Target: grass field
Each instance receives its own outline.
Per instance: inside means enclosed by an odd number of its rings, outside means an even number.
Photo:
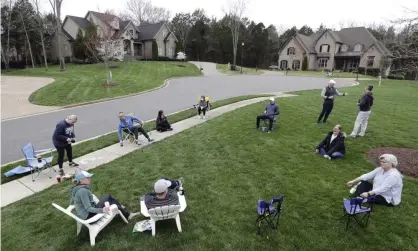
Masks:
[[[317,77],[327,77],[327,73],[326,72],[314,71],[288,71],[287,75],[292,76],[298,76]],[[358,75],[353,73],[347,72],[337,72],[335,71],[332,77],[329,78],[356,78],[357,76]],[[375,77],[368,75],[359,74],[358,76],[359,78],[376,79]],[[280,71],[282,72],[286,75],[286,71]]]
[[[226,64],[217,64],[216,67],[218,71],[224,74],[229,75],[237,75],[241,74],[241,71],[232,71],[228,69],[228,65]],[[259,75],[264,73],[264,71],[260,69],[256,70],[255,68],[251,68],[243,67],[243,71],[242,74],[255,75]]]
[[[94,139],[77,144],[73,146],[73,157],[77,158],[87,154],[119,142],[119,140],[116,132],[114,132]],[[22,160],[21,162],[5,165],[1,169],[1,183],[3,184],[30,174],[30,173],[23,174],[10,177],[5,177],[4,173],[10,170],[19,165],[25,166],[26,162]],[[169,123],[174,123],[191,117],[196,115],[196,109],[190,107],[190,109],[173,114],[168,116]],[[212,104],[213,109],[222,106],[237,102],[248,99],[265,96],[267,95],[249,95],[247,96],[241,96],[217,101]],[[147,123],[144,127],[148,130],[155,130],[155,120]],[[56,152],[53,153],[55,157],[53,161],[53,165],[57,165],[57,159]]]
[[[7,73],[7,75],[52,77],[56,81],[40,89],[33,93],[29,98],[32,103],[40,105],[51,106],[61,106],[121,96],[140,92],[152,89],[163,85],[165,80],[169,78],[187,76],[198,76],[202,74],[197,67],[190,63],[174,62],[156,62],[134,61],[128,61],[115,63],[115,65],[119,67],[111,69],[113,80],[118,85],[111,87],[104,87],[103,84],[106,83],[106,72],[103,64],[94,64],[82,65],[66,64],[67,70],[61,73],[58,66],[51,66],[47,72],[42,68],[29,68],[22,70],[14,70]]]
[[[148,147],[130,154],[93,170],[92,191],[100,197],[109,192],[134,211],[139,211],[138,198],[151,190],[154,182],[160,177],[185,177],[185,188],[188,207],[181,217],[183,232],[178,234],[174,221],[158,222],[156,238],[147,233],[132,233],[134,222],[145,219],[141,216],[127,226],[117,218],[98,235],[94,249],[89,246],[89,236],[85,228],[77,238],[75,221],[61,213],[51,206],[51,201],[67,207],[70,198],[69,183],[63,183],[23,200],[2,208],[2,249],[7,250],[220,250],[355,250],[418,250],[417,198],[418,190],[418,181],[405,177],[401,206],[393,208],[376,206],[366,229],[358,229],[348,233],[343,232],[337,219],[342,216],[342,199],[348,195],[347,181],[375,168],[364,158],[364,153],[374,148],[384,146],[418,148],[417,83],[405,81],[385,81],[381,87],[375,86],[373,91],[376,98],[366,137],[346,140],[347,154],[343,160],[330,161],[312,153],[314,148],[335,123],[341,123],[344,132],[350,133],[355,119],[357,110],[356,103],[367,82],[362,82],[361,86],[342,89],[349,92],[350,96],[338,97],[328,125],[313,125],[322,105],[317,90],[300,92],[298,97],[279,99],[281,114],[279,122],[280,128],[271,134],[253,131],[256,115],[263,111],[265,103],[261,103],[237,110]],[[256,235],[256,206],[258,198],[268,200],[281,194],[285,196],[279,231],[272,231],[260,237]]]

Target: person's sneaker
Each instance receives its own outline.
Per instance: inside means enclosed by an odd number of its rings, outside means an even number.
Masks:
[[[134,217],[142,214],[140,212],[136,212],[134,213],[130,213],[128,219],[129,220],[130,220]]]
[[[352,134],[348,135],[353,138],[356,138],[356,135]]]
[[[120,146],[123,147],[123,142],[122,143],[121,141]]]
[[[269,130],[268,133],[271,133],[273,131]]]
[[[58,170],[58,174],[62,177],[63,176],[65,176],[64,170],[61,168]]]
[[[168,131],[173,131],[173,128],[169,128]]]
[[[136,143],[134,144],[141,145],[140,141],[138,140],[133,141]]]
[[[357,136],[362,137],[366,136],[364,135],[358,134],[360,135]]]
[[[74,167],[76,167],[80,165],[76,163],[72,161],[73,162],[69,162],[69,166]]]
[[[154,140],[150,138],[148,138],[148,142],[153,142]]]

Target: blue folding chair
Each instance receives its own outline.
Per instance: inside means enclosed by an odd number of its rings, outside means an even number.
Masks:
[[[38,177],[42,171],[49,167],[51,167],[54,172],[56,172],[56,171],[52,166],[53,155],[52,152],[53,149],[44,149],[35,151],[34,147],[30,142],[22,147],[22,151],[25,156],[26,162],[27,162],[27,166],[31,168],[31,172],[32,180],[33,182],[37,176]],[[50,153],[50,156],[37,158],[37,155],[47,154],[45,153]],[[53,178],[45,173],[44,174],[50,178]],[[35,172],[36,173],[38,174],[34,177]]]
[[[359,226],[363,227],[367,227],[371,212],[372,212],[375,199],[375,196],[370,196],[372,197],[364,198],[359,197],[348,199],[343,199],[343,209],[344,215],[339,219],[342,220],[347,217],[347,219],[345,228],[346,232],[349,228],[350,222],[355,222]],[[352,226],[350,230],[354,229],[355,226]],[[365,224],[362,223],[365,221]],[[360,219],[357,218],[360,217]]]
[[[274,230],[278,229],[279,220],[281,212],[282,203],[285,196],[281,196],[277,198],[274,198],[269,202],[262,200],[258,200],[257,211],[258,216],[256,221],[258,226],[258,231],[256,232],[260,235],[263,228],[265,228],[263,232],[267,231],[268,227],[270,227]]]
[[[272,131],[278,128],[278,116],[274,116],[273,120]],[[267,119],[262,120],[264,121],[264,125],[267,129],[269,126],[269,120]]]

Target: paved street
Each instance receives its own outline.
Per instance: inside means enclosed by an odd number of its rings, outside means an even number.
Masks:
[[[315,89],[319,89],[326,85],[327,79],[318,78],[268,75],[228,76],[207,74],[209,76],[171,79],[167,87],[151,92],[136,96],[62,110],[10,120],[2,121],[1,140],[1,164],[6,163],[23,158],[20,147],[28,142],[33,143],[37,149],[52,147],[51,137],[56,124],[60,120],[64,119],[68,114],[75,114],[79,117],[75,129],[76,136],[78,141],[86,139],[116,130],[118,122],[117,113],[123,111],[140,116],[144,121],[156,118],[158,110],[162,109],[168,114],[191,107],[197,102],[198,96],[204,94],[210,97],[212,101],[243,95]],[[337,79],[337,87],[346,86],[350,84],[349,80]],[[318,93],[318,110],[320,105],[320,98]],[[206,63],[204,69],[209,67]]]

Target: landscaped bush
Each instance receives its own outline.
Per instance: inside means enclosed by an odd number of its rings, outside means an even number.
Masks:
[[[302,71],[306,71],[308,68],[308,61],[307,57],[304,57],[302,64]]]
[[[10,61],[9,64],[9,69],[25,69],[26,67],[25,62],[21,61],[22,62]],[[5,69],[5,65],[4,62],[1,62],[1,69]]]
[[[404,75],[400,74],[391,74],[386,78],[390,79],[403,80],[405,79]]]
[[[367,68],[367,73],[364,67],[358,67],[358,71],[360,75],[361,74],[375,76],[375,77],[379,75],[380,73],[380,69],[378,68]]]
[[[154,60],[158,60],[158,46],[155,40],[153,40],[152,43],[152,59]]]

